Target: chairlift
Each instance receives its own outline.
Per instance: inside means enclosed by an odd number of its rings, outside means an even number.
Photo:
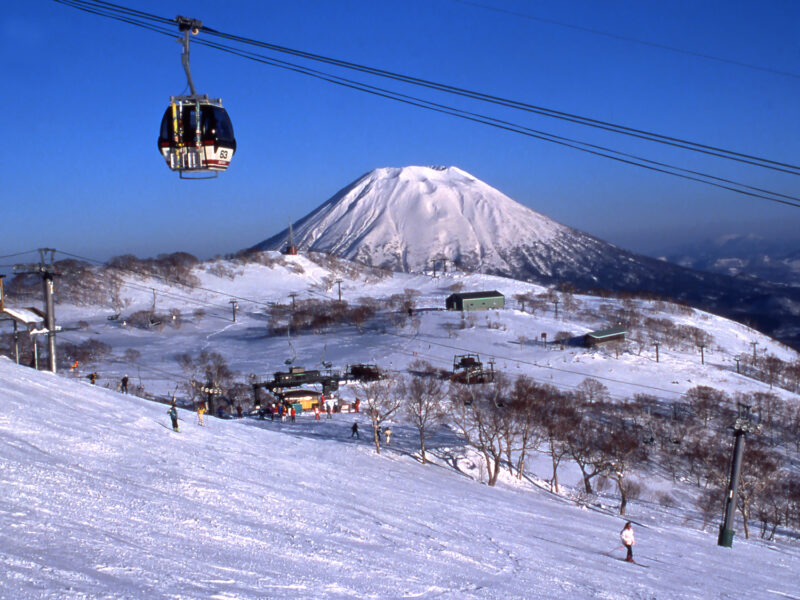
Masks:
[[[231,121],[220,99],[214,99],[196,92],[189,65],[189,44],[190,34],[195,35],[202,29],[202,21],[179,16],[175,18],[179,28],[183,34],[181,59],[191,94],[171,97],[162,119],[158,141],[158,147],[169,168],[178,172],[181,178],[194,179],[215,178],[219,172],[227,169],[236,150],[236,142]]]

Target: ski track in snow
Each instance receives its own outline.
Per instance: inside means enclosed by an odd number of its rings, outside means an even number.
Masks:
[[[624,564],[620,548],[603,555],[616,541],[620,520],[612,515],[586,510],[523,487],[488,488],[445,469],[423,466],[405,454],[376,455],[370,441],[343,444],[350,419],[338,418],[335,425],[303,418],[293,427],[267,421],[214,421],[212,428],[199,428],[185,410],[182,434],[173,434],[158,425],[168,420],[163,406],[66,379],[37,374],[0,359],[7,418],[0,423],[0,479],[5,493],[0,500],[0,598],[20,600],[31,598],[415,598],[436,599],[609,598],[673,599],[706,598],[757,598],[794,597],[800,554],[793,546],[781,548],[779,568],[765,543],[737,539],[733,549],[719,549],[713,534],[680,527],[679,513],[653,528],[638,528],[635,555],[646,569]],[[329,438],[292,435],[317,428],[328,432]],[[29,381],[39,379],[43,385],[31,388]]]

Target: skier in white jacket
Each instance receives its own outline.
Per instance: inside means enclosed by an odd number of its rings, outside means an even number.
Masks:
[[[635,543],[634,534],[631,522],[626,522],[625,527],[621,530],[620,535],[622,543],[627,549],[627,555],[625,560],[629,562],[634,562],[632,550],[633,546]]]

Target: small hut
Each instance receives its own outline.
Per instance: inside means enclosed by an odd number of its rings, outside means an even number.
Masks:
[[[455,293],[446,298],[446,306],[447,310],[458,310],[462,311],[479,310],[485,310],[493,308],[504,308],[504,295],[494,290],[493,291],[475,292]]]
[[[626,333],[626,328],[619,326],[607,329],[594,331],[585,334],[584,339],[584,345],[587,347],[591,347],[616,341],[624,341]]]

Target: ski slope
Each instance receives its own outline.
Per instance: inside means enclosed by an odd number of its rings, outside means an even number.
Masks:
[[[635,555],[642,566],[626,564],[618,540],[621,518],[576,506],[535,487],[503,484],[490,489],[453,468],[420,464],[410,455],[414,433],[397,427],[393,447],[378,456],[369,439],[350,440],[351,415],[337,415],[330,422],[301,416],[296,424],[210,419],[207,427],[198,427],[194,414],[181,410],[181,434],[171,432],[166,406],[0,360],[3,401],[0,430],[0,598],[17,600],[89,598],[340,599],[358,598],[493,599],[563,598],[568,599],[799,598],[800,550],[737,537],[732,549],[717,547],[715,532],[701,532],[695,523],[682,524],[686,515],[634,503],[629,511],[637,537]]]

